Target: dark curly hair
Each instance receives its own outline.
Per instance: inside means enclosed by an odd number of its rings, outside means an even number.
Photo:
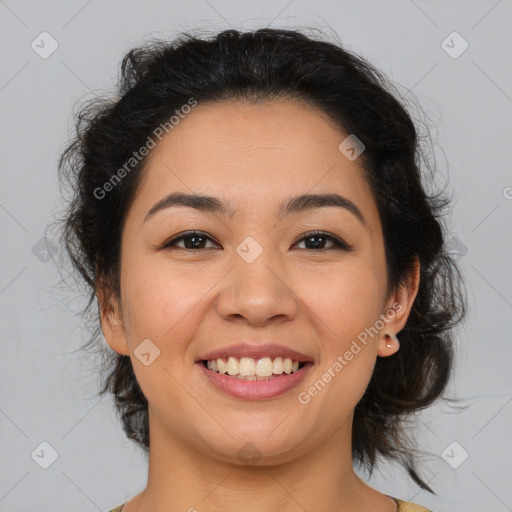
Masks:
[[[418,474],[415,443],[404,427],[410,415],[430,405],[445,392],[453,364],[453,327],[464,317],[466,300],[461,275],[446,249],[442,215],[450,200],[444,192],[428,192],[435,166],[425,155],[420,137],[397,87],[363,58],[345,50],[339,42],[329,42],[298,31],[266,28],[247,32],[228,30],[204,37],[181,32],[173,41],[149,40],[128,52],[123,59],[117,97],[96,97],[82,105],[76,117],[76,133],[59,158],[60,186],[67,186],[72,193],[62,218],[61,243],[89,297],[84,313],[94,324],[94,332],[83,349],[95,345],[104,356],[103,386],[99,394],[112,393],[126,434],[148,453],[149,443],[148,403],[137,382],[129,357],[100,348],[101,326],[91,308],[98,292],[120,296],[119,272],[121,237],[124,220],[141,178],[147,158],[143,158],[102,198],[98,192],[148,139],[158,126],[168,121],[170,115],[193,98],[199,103],[244,100],[256,103],[276,99],[298,99],[330,117],[343,132],[353,134],[366,145],[359,159],[373,192],[382,223],[390,291],[405,283],[405,278],[418,260],[420,264],[420,287],[405,327],[399,335],[401,349],[391,358],[378,358],[370,383],[354,412],[352,444],[353,461],[373,472],[378,456],[397,460],[421,488],[436,494]]]

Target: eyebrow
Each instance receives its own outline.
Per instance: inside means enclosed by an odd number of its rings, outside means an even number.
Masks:
[[[334,193],[326,194],[305,194],[291,197],[284,201],[274,213],[279,220],[291,214],[324,207],[339,207],[349,211],[366,227],[366,222],[359,208],[351,201],[345,197]],[[232,218],[235,212],[229,204],[225,204],[217,197],[204,195],[173,192],[162,199],[152,206],[144,218],[144,222],[157,213],[165,209],[173,207],[190,207],[208,213],[221,214]]]

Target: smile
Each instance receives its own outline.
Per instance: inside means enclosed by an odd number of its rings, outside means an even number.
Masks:
[[[258,400],[274,398],[285,393],[296,386],[306,375],[313,365],[312,361],[301,363],[287,358],[283,359],[278,357],[273,360],[267,357],[256,360],[249,358],[239,358],[230,357],[198,362],[195,365],[207,379],[209,384],[224,393],[244,400]]]

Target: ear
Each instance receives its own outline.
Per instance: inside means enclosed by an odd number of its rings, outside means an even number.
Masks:
[[[130,355],[119,298],[104,284],[100,284],[97,289],[96,294],[99,305],[100,320],[103,334],[110,348],[116,352],[123,355]]]
[[[406,279],[395,291],[388,300],[384,314],[388,320],[383,323],[385,324],[379,335],[377,354],[382,357],[386,357],[396,353],[399,349],[399,343],[393,339],[404,327],[408,318],[413,304],[418,292],[420,277],[420,266],[419,261],[417,257]]]

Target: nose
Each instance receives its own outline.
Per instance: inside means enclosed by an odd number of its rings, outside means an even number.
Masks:
[[[233,255],[233,267],[224,280],[217,302],[217,312],[225,320],[243,322],[256,326],[263,326],[273,323],[286,322],[296,317],[298,307],[297,297],[288,282],[285,264],[279,261],[271,250],[264,250],[256,260],[249,263],[237,254]]]

